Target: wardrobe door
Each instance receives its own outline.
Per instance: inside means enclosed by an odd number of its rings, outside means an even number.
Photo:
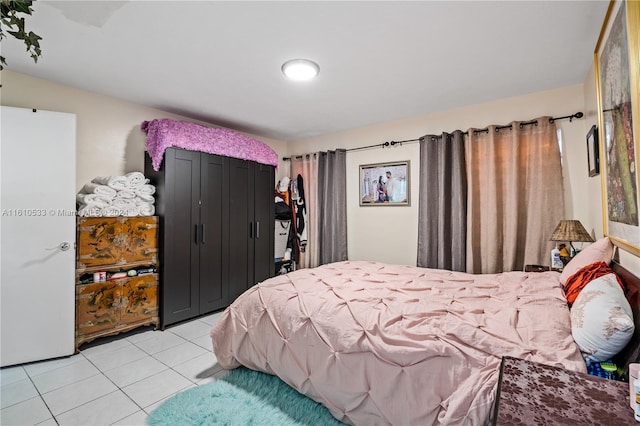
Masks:
[[[228,306],[228,286],[226,285],[228,272],[228,253],[226,249],[229,239],[229,212],[227,208],[229,196],[228,179],[228,158],[202,153],[201,158],[201,196],[199,242],[200,246],[199,259],[199,267],[200,287],[199,291],[200,315]]]
[[[254,175],[253,163],[248,161],[230,158],[229,177],[229,251],[229,304],[253,284],[253,247],[250,243],[254,233],[253,213]]]
[[[255,163],[255,175],[254,179],[255,183],[253,195],[254,197],[254,219],[257,229],[253,239],[254,247],[254,275],[252,284],[263,281],[273,275],[274,270],[274,231],[275,217],[274,194],[275,174],[274,167],[262,164]]]
[[[165,187],[163,192],[164,216],[162,223],[163,254],[160,266],[162,275],[161,286],[161,315],[162,327],[174,323],[197,316],[199,312],[199,229],[197,229],[200,213],[199,205],[200,195],[200,153],[179,149],[166,149],[164,161],[165,177]]]

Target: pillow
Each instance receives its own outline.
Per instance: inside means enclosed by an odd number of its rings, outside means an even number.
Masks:
[[[564,294],[570,308],[582,290],[591,282],[599,277],[613,273],[613,271],[605,262],[596,262],[582,268],[569,277],[563,287]],[[618,282],[624,291],[625,288],[617,275],[615,275]]]
[[[604,361],[610,359],[624,348],[631,339],[634,332],[633,312],[617,280],[615,273],[611,273],[600,277],[590,282],[580,293],[576,299],[571,310],[571,324],[573,337],[587,363]]]
[[[611,261],[613,257],[613,246],[607,236],[598,240],[581,251],[565,266],[560,277],[560,282],[564,285],[567,279],[576,272],[585,266],[589,265],[596,262],[604,262],[608,265]]]

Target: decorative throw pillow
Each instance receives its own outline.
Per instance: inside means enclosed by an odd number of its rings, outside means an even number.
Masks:
[[[580,293],[576,299],[571,310],[571,321],[573,337],[587,363],[603,361],[608,360],[622,350],[630,340],[634,331],[633,313],[629,304],[625,297],[615,274],[613,273],[598,278],[590,282]]]
[[[559,281],[564,285],[567,279],[576,272],[582,268],[595,262],[603,262],[608,265],[611,261],[613,257],[613,246],[607,236],[591,244],[577,254],[564,268]]]

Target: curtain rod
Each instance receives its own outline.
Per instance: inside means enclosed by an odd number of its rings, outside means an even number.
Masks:
[[[413,139],[398,141],[389,141],[377,144],[355,148],[345,149],[346,152],[380,147],[384,148],[386,147],[400,145],[407,143],[418,142],[421,138]],[[574,118],[579,119],[585,115],[581,112],[576,112],[576,113],[569,115],[558,117],[553,117],[549,118],[549,122],[552,123],[559,120],[568,119],[571,123]],[[537,125],[538,119],[525,122],[520,122],[521,127],[528,125]],[[498,131],[504,129],[512,129],[513,125],[500,126],[496,126],[494,130]],[[282,160],[285,161],[291,160],[291,158],[302,159],[304,155],[297,155],[299,156],[287,157],[283,157]],[[488,133],[489,129],[486,128],[474,130],[474,134],[481,133]],[[463,132],[463,134],[468,135],[468,132]],[[308,159],[310,154],[305,154]]]

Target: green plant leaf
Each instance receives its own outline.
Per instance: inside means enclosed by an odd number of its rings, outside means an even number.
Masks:
[[[10,5],[9,7],[13,9],[15,11],[19,13],[23,13],[31,15],[32,11],[31,6],[32,5],[32,1],[9,1]]]
[[[0,0],[0,23],[7,28],[3,28],[0,24],[0,41],[6,37],[5,31],[14,37],[19,40],[23,40],[27,51],[36,63],[42,52],[40,48],[39,41],[43,39],[32,31],[26,32],[25,27],[25,18],[17,15],[22,14],[31,15],[33,11],[32,7],[33,1],[29,0]],[[0,71],[6,66],[6,61],[4,57],[0,55]]]

